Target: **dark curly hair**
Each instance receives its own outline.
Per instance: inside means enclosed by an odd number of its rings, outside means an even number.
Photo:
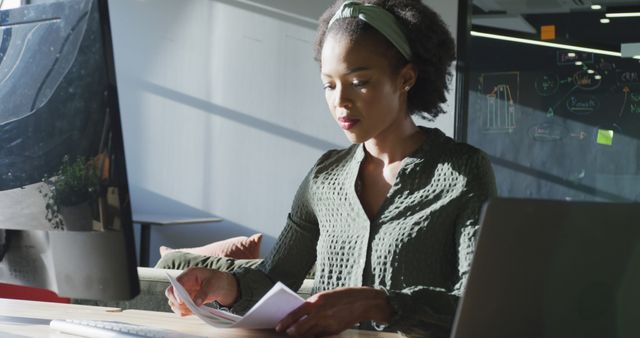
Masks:
[[[320,17],[315,46],[315,60],[321,63],[321,51],[328,33],[338,33],[350,39],[357,39],[367,36],[377,36],[377,40],[386,47],[383,52],[387,54],[392,69],[398,71],[409,62],[416,67],[418,76],[416,82],[408,94],[408,112],[429,119],[436,118],[439,114],[444,113],[440,105],[445,102],[451,76],[449,68],[455,57],[455,44],[450,32],[438,14],[418,0],[359,0],[364,4],[372,4],[383,8],[392,14],[399,23],[406,36],[410,46],[412,54],[411,60],[407,60],[396,48],[392,43],[374,28],[362,20],[355,18],[349,18],[338,20],[329,28],[329,21],[345,0],[338,0]]]

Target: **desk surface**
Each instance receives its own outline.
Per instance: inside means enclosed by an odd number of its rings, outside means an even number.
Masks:
[[[188,217],[172,215],[150,214],[137,214],[133,216],[133,222],[139,224],[162,225],[196,224],[207,223],[221,222],[223,219],[216,217]]]
[[[66,338],[77,337],[58,332],[49,328],[49,320],[56,319],[111,320],[165,328],[191,334],[212,337],[240,338],[245,337],[285,337],[272,331],[262,330],[220,329],[213,328],[194,316],[180,317],[171,313],[134,310],[126,310],[122,311],[116,308],[110,308],[69,304],[52,303],[5,299],[0,299],[0,337],[51,337]],[[367,331],[348,330],[335,337],[348,338],[389,338],[400,337],[399,335],[388,333],[379,333]]]

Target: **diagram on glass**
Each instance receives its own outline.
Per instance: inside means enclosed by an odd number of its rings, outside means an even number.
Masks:
[[[515,105],[509,85],[504,84],[500,84],[495,87],[493,91],[487,95],[487,109],[485,119],[485,130],[491,132],[508,132],[516,128],[515,113]]]
[[[595,95],[591,95],[579,93],[571,95],[566,99],[565,106],[568,111],[574,114],[579,115],[588,115],[592,113],[597,110],[600,106],[600,100]]]
[[[559,90],[560,80],[557,74],[548,73],[540,76],[536,78],[534,86],[537,93],[542,96],[549,96],[554,94]]]

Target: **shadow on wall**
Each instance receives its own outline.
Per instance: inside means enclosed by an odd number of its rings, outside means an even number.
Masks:
[[[133,218],[136,219],[136,213],[151,215],[155,214],[197,218],[210,217],[221,217],[223,222],[183,225],[152,226],[150,240],[150,263],[152,267],[160,259],[159,247],[163,245],[175,248],[190,247],[204,245],[217,241],[239,236],[250,236],[258,232],[262,232],[260,223],[250,227],[225,219],[224,215],[213,214],[191,206],[135,185],[131,184],[130,191],[133,208]],[[276,238],[263,232],[261,258],[268,253],[264,248],[271,248],[275,244]],[[144,201],[144,206],[153,206],[152,210],[147,209],[143,210],[136,209],[137,201]],[[136,225],[136,232],[138,228],[140,225]]]
[[[343,146],[288,128],[248,115],[248,114],[233,110],[187,94],[179,92],[169,88],[146,81],[138,81],[137,85],[142,89],[148,92],[172,101],[180,103],[218,116],[274,135],[281,137],[306,146],[324,151],[328,149],[338,149],[343,148]]]
[[[273,18],[277,20],[309,28],[315,30],[318,24],[318,19],[324,12],[333,2],[333,0],[320,0],[308,1],[286,0],[218,0],[216,1],[248,11]]]

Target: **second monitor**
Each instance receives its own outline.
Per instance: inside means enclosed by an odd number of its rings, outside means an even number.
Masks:
[[[15,8],[0,8],[0,137],[0,282],[51,289],[64,297],[107,300],[128,299],[139,293],[130,205],[112,49],[107,0],[65,0],[61,1],[44,1]]]

